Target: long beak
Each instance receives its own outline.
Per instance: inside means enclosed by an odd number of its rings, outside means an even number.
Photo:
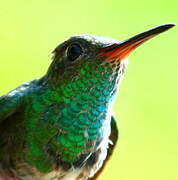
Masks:
[[[110,60],[117,59],[115,60],[120,60],[124,59],[137,47],[146,41],[159,34],[175,26],[175,24],[165,24],[161,25],[152,29],[146,31],[130,38],[126,40],[121,42],[118,44],[113,44],[104,48],[99,49],[101,50],[98,56],[103,56],[107,59]]]

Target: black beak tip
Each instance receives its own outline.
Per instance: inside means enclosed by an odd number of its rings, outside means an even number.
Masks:
[[[168,30],[176,25],[177,24],[171,23],[165,23],[167,24],[163,24],[152,29],[150,31],[148,29],[148,32],[150,32],[151,35],[152,33],[156,35],[157,34],[161,33]]]
[[[162,25],[161,25],[163,29],[167,30],[177,25],[173,23],[167,23]]]

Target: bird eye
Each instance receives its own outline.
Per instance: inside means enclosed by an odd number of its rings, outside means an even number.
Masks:
[[[73,61],[77,59],[82,53],[83,52],[81,46],[80,45],[75,43],[76,44],[71,44],[68,49],[67,52],[67,56],[70,61]]]

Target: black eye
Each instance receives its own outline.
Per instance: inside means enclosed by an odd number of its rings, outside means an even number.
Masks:
[[[72,61],[73,61],[77,59],[82,53],[82,49],[80,45],[76,44],[72,44],[72,46],[71,44],[67,51],[67,56],[71,62]]]

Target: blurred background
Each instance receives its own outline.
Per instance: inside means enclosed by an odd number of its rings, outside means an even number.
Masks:
[[[0,96],[24,82],[41,76],[46,72],[49,65],[51,63],[50,56],[51,51],[61,42],[70,36],[76,34],[87,33],[111,37],[117,39],[123,40],[131,36],[158,25],[169,22],[177,23],[178,19],[178,1],[174,0],[155,0],[143,1],[139,0],[135,1],[127,0],[123,1],[113,0],[70,0],[66,1],[52,0],[31,0],[27,1],[21,0],[13,0],[9,1],[2,1],[0,9]],[[119,124],[120,132],[120,139],[114,154],[107,167],[98,180],[178,180],[178,71],[178,26],[174,28],[150,40],[140,47],[129,56],[130,62],[124,79],[121,85],[120,93],[115,102],[113,110]]]

